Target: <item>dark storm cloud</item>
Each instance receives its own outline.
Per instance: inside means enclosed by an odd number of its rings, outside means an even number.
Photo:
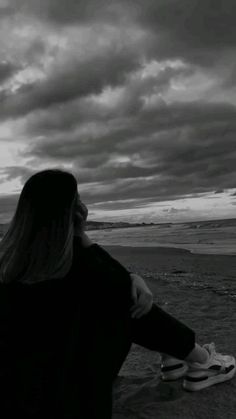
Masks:
[[[44,109],[53,105],[63,104],[75,98],[81,97],[101,92],[106,85],[113,86],[118,85],[123,82],[127,74],[138,66],[138,57],[129,50],[114,50],[109,48],[101,54],[98,54],[89,59],[82,62],[74,61],[64,63],[64,67],[55,69],[55,73],[49,75],[46,79],[23,85],[15,93],[8,93],[4,92],[2,95],[1,114],[1,118],[16,117],[22,116],[37,109]]]
[[[103,201],[92,204],[94,209],[111,210],[133,209],[133,208],[137,209],[138,208],[144,208],[148,206],[152,202],[156,202],[156,197],[153,197],[149,196],[151,197],[140,199],[141,198],[135,199],[129,199],[123,200],[125,199],[110,201]],[[160,207],[165,207],[165,205],[160,203]]]
[[[9,5],[5,4],[7,5],[0,5],[0,20],[8,17],[15,14],[16,11],[13,6]]]
[[[151,196],[151,201],[160,202],[170,200],[176,200],[184,197],[192,187],[192,181],[181,178],[173,180],[171,177],[163,177],[159,178],[157,177],[151,178],[126,179],[117,179],[110,182],[109,181],[103,182],[98,182],[97,184],[89,183],[84,186],[82,190],[82,197],[89,205],[104,200],[112,201],[119,200],[124,200],[132,198],[139,200],[146,199],[148,203]],[[205,189],[196,184],[195,191],[197,192],[201,192]],[[81,186],[78,181],[78,190],[80,191]],[[206,186],[206,192],[208,189]]]
[[[230,46],[235,44],[236,36],[234,28],[235,24],[236,5],[234,0],[186,0],[142,0],[119,0],[115,1],[109,0],[68,0],[40,0],[21,0],[20,4],[18,0],[8,0],[9,6],[4,9],[9,10],[14,7],[16,12],[20,11],[26,14],[31,14],[40,19],[63,25],[91,23],[95,21],[107,21],[111,22],[112,18],[129,19],[159,33],[160,31],[166,34],[173,33],[172,37],[176,40],[192,47],[197,47],[202,46],[206,48],[221,46]]]
[[[172,153],[172,149],[178,148],[179,156],[188,161],[191,153],[195,149],[199,150],[197,155],[191,157],[201,160],[209,151],[212,156],[221,152],[232,153],[234,149],[234,138],[236,127],[236,108],[232,105],[222,104],[212,104],[201,102],[193,103],[175,103],[171,105],[162,105],[153,110],[143,110],[133,115],[131,114],[119,119],[118,126],[112,114],[104,124],[86,124],[78,127],[78,131],[65,133],[55,132],[47,138],[31,146],[29,152],[43,158],[47,156],[58,158],[78,156],[83,156],[88,159],[90,155],[94,156],[98,153],[108,154],[113,151],[126,154],[143,151],[149,153],[156,152],[167,155]],[[42,126],[42,131],[36,129],[37,135],[45,134]],[[94,161],[96,166],[99,158],[98,154]]]
[[[24,166],[6,166],[8,167],[1,168],[0,171],[0,175],[3,176],[5,181],[10,181],[14,179],[20,179],[23,185],[27,179],[37,171],[38,170],[33,170]]]
[[[0,210],[1,208],[0,215],[0,223],[4,224],[10,221],[14,212],[15,211],[19,196],[18,194],[11,194],[7,195],[0,195]]]
[[[119,1],[117,2],[106,0],[85,0],[41,0],[21,0],[19,4],[18,0],[9,0],[9,4],[15,9],[15,13],[19,12],[23,14],[31,15],[49,23],[57,25],[68,25],[83,24],[87,22],[110,20],[116,17],[117,13],[117,9],[119,9]]]
[[[161,58],[179,57],[189,61],[209,66],[219,59],[219,52],[225,53],[235,47],[236,41],[235,25],[236,13],[236,4],[234,0],[193,0],[146,0],[145,2],[139,0],[132,3],[136,12],[136,21],[154,35],[153,41],[155,54]],[[126,2],[122,1],[124,7]]]
[[[168,32],[172,32],[174,36],[184,44],[198,47],[200,46],[208,48],[235,45],[236,39],[236,35],[234,29],[236,10],[236,5],[234,0],[214,0],[214,2],[211,0],[181,0],[181,2],[177,0],[147,0],[144,5],[141,0],[137,0],[136,4],[138,3],[140,7],[136,8],[139,21],[156,31],[160,28]]]
[[[105,179],[110,179],[111,182],[115,179],[120,179],[133,178],[135,183],[136,178],[151,176],[156,172],[155,169],[135,166],[134,164],[121,164],[116,167],[112,167],[112,165],[107,166],[103,167],[97,167],[93,170],[89,169],[84,172],[78,168],[77,170],[79,182],[85,182],[102,181]]]
[[[191,74],[192,69],[186,68],[176,69],[168,67],[160,71],[158,75],[147,77],[143,80],[132,80],[132,74],[126,76],[126,81],[117,87],[123,89],[122,95],[115,107],[111,104],[113,106],[107,106],[97,103],[89,97],[78,98],[48,109],[33,113],[27,118],[27,130],[29,134],[36,135],[50,135],[57,131],[60,132],[69,130],[71,131],[77,127],[85,123],[92,122],[95,124],[101,122],[105,124],[111,120],[120,121],[120,129],[122,129],[122,119],[141,117],[146,117],[146,113],[142,111],[143,105],[143,101],[142,96],[149,95],[153,93],[160,93],[166,90],[170,85],[172,78]],[[158,114],[161,118],[163,113],[168,112],[164,102],[160,100],[163,106],[158,108]]]
[[[7,80],[12,77],[12,75],[16,73],[19,69],[16,65],[10,62],[5,61],[1,61],[3,62],[0,62],[0,85]]]
[[[190,104],[176,104],[160,109],[160,112],[147,111],[143,114],[139,112],[128,126],[123,128],[107,124],[107,131],[99,134],[99,129],[94,138],[89,133],[90,124],[87,133],[68,133],[68,136],[57,134],[39,142],[34,143],[25,154],[43,160],[47,158],[62,163],[66,161],[74,162],[73,170],[77,173],[78,184],[96,183],[96,187],[85,189],[85,195],[90,203],[99,200],[111,199],[145,198],[155,196],[157,201],[167,199],[176,199],[190,193],[200,193],[219,189],[219,185],[223,188],[231,188],[235,186],[236,178],[235,159],[236,111],[234,106],[221,104],[194,103]],[[125,156],[129,161],[119,162],[119,156]]]
[[[15,0],[9,0],[9,4],[17,11],[21,11],[25,15],[29,14],[49,24],[62,26],[88,24],[93,24],[97,22],[115,22],[124,21],[133,25],[138,25],[150,33],[150,41],[146,49],[147,54],[156,54],[156,57],[168,58],[181,57],[194,62],[199,62],[211,65],[213,60],[217,60],[219,49],[225,52],[235,46],[236,40],[235,26],[236,12],[236,5],[234,0],[188,0],[119,0],[115,1],[107,0],[88,0],[84,1],[64,0],[21,0],[20,4]]]
[[[38,37],[37,39],[32,40],[26,50],[25,55],[26,60],[28,64],[34,64],[42,58],[42,60],[45,54],[46,56],[47,51],[47,47],[46,42]]]
[[[188,191],[192,183],[186,182],[184,178],[180,178],[177,182],[173,183],[171,177],[164,176],[159,179],[155,177],[148,177],[126,178],[119,175],[117,170],[118,176],[105,180],[94,180],[94,182],[88,182],[87,177],[84,183],[81,174],[73,170],[72,173],[74,173],[78,183],[78,190],[82,190],[81,195],[87,204],[91,204],[105,200],[112,201],[130,199],[131,196],[139,201],[144,199],[148,202],[156,201],[160,201],[171,199],[178,199],[185,195]],[[23,185],[27,179],[37,171],[27,171],[22,167],[15,166],[17,167],[9,167],[5,169],[6,176],[8,180],[15,178],[21,178],[22,184]],[[202,191],[202,187],[196,186],[196,192]],[[94,177],[99,174],[99,170],[97,170]],[[135,207],[139,208],[141,204],[136,204]]]
[[[43,162],[59,164],[71,163],[86,202],[91,203],[111,201],[108,209],[117,208],[113,201],[120,200],[120,209],[144,206],[151,202],[182,198],[187,195],[218,191],[235,187],[236,177],[235,159],[236,109],[234,105],[225,102],[235,83],[236,1],[185,0],[89,1],[59,0],[38,1],[34,0],[9,0],[8,4],[25,25],[39,24],[41,32],[29,41],[28,48],[24,48],[24,59],[33,74],[37,66],[41,71],[39,78],[32,79],[27,74],[17,89],[1,91],[0,118],[12,120],[21,117],[25,127],[19,133],[27,139],[28,146],[21,156],[31,158],[32,167],[36,168]],[[6,180],[20,179],[22,184],[34,171],[23,166],[10,166],[2,170]],[[16,70],[5,64],[0,69],[0,81],[10,79]],[[160,68],[156,71],[145,68],[151,61],[160,63]],[[74,43],[77,37],[85,36],[86,42]],[[208,95],[208,85],[216,80]],[[199,92],[203,75],[202,97]],[[181,63],[173,63],[172,59],[179,59]],[[183,87],[185,80],[190,80],[187,85]],[[66,40],[66,47],[60,46]],[[128,202],[132,198],[137,201]]]

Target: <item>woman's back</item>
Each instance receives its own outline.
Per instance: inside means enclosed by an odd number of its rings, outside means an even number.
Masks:
[[[103,414],[103,418],[110,417],[111,402],[110,397],[110,381],[104,382],[102,372],[104,362],[110,365],[111,375],[117,369],[109,355],[109,346],[121,344],[119,337],[125,326],[125,315],[130,303],[130,281],[128,272],[111,258],[96,244],[87,249],[81,248],[79,239],[74,237],[74,255],[71,269],[64,278],[48,280],[30,285],[18,282],[0,285],[0,344],[1,358],[0,365],[1,391],[5,405],[6,415],[23,414],[25,418],[76,418],[91,419],[99,416],[99,409]],[[89,394],[90,400],[89,404],[87,398]]]

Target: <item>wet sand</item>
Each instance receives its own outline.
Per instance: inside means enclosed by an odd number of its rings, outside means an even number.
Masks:
[[[154,302],[195,330],[199,344],[215,342],[218,352],[231,354],[236,356],[236,256],[206,255],[192,254],[186,250],[166,248],[146,248],[110,246],[103,247],[130,270],[143,276],[154,295]],[[130,352],[120,371],[119,376],[114,386],[114,393],[113,419],[209,419],[234,419],[236,415],[236,377],[231,381],[213,386],[207,389],[192,393],[184,391],[181,386],[181,381],[163,383],[160,379],[160,357],[158,353],[133,344]]]

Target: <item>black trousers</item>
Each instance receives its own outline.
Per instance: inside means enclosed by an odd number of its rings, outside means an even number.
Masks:
[[[112,385],[130,350],[132,343],[140,345],[150,350],[165,353],[180,359],[185,359],[195,346],[195,333],[187,326],[163,310],[155,304],[153,304],[151,310],[145,315],[139,319],[132,319],[130,315],[123,316],[116,319],[113,317],[107,319],[108,328],[104,326],[104,320],[94,319],[93,328],[93,334],[86,328],[86,344],[80,350],[80,354],[77,353],[76,361],[77,365],[73,362],[72,369],[75,374],[74,381],[70,378],[70,382],[76,382],[73,393],[68,387],[64,390],[69,392],[66,397],[67,402],[66,413],[66,419],[112,419]],[[78,406],[78,397],[80,397],[80,411],[75,413]],[[79,346],[73,345],[74,348]]]
[[[40,342],[40,329],[43,336],[46,325],[35,330],[34,337],[38,342],[31,351],[33,338],[29,335],[30,347],[25,343],[26,337],[20,336],[1,360],[0,367],[0,387],[1,391],[0,410],[1,419],[8,419],[21,416],[27,419],[112,419],[112,395],[113,383],[125,360],[133,342],[150,350],[165,353],[183,360],[195,346],[195,334],[190,328],[167,313],[154,303],[148,313],[139,319],[132,319],[130,314],[131,300],[129,294],[117,286],[107,290],[109,283],[102,288],[100,282],[92,294],[88,304],[85,291],[80,293],[75,293],[75,301],[80,296],[80,304],[76,304],[77,311],[73,313],[73,320],[65,322],[63,331],[62,321],[58,321],[58,332],[54,335],[60,337],[55,348],[50,350],[49,342],[53,340],[48,333],[48,345]],[[53,333],[53,324],[47,328]],[[62,310],[62,318],[66,310]]]
[[[70,341],[67,348],[65,367],[62,371],[61,366],[64,361],[60,356],[55,360],[47,354],[39,353],[32,362],[26,356],[22,361],[26,362],[21,367],[24,378],[23,383],[28,383],[27,398],[24,389],[18,386],[17,395],[13,396],[14,379],[10,379],[8,385],[4,378],[1,393],[2,397],[0,405],[1,418],[6,419],[23,414],[25,419],[94,419],[112,419],[112,395],[113,383],[128,354],[132,344],[135,343],[153,351],[166,353],[180,359],[184,359],[194,347],[195,341],[195,334],[191,329],[161,309],[153,303],[151,311],[139,319],[132,319],[128,310],[120,310],[119,315],[109,315],[104,311],[104,317],[98,315],[94,305],[78,314],[78,319],[74,322],[74,326],[70,332]],[[33,387],[29,389],[29,382],[34,383]],[[53,377],[56,373],[58,367],[58,378]],[[49,371],[52,373],[51,386]],[[52,362],[55,366],[55,370],[52,369]],[[14,357],[9,365],[13,365]]]
[[[192,351],[195,345],[195,334],[193,330],[163,310],[155,304],[153,304],[151,310],[145,315],[138,319],[135,319],[128,317],[126,325],[126,333],[118,346],[119,350],[117,352],[117,345],[114,349],[114,358],[117,359],[116,367],[113,371],[113,379],[116,377],[133,343],[140,345],[150,350],[164,353],[182,360],[186,358],[188,354]]]
[[[190,328],[167,313],[154,303],[149,313],[138,319],[131,319],[130,308],[133,304],[130,285],[130,273],[124,267],[99,245],[95,244],[86,249],[80,248],[80,257],[83,261],[85,267],[81,277],[87,277],[89,270],[91,280],[81,283],[85,289],[81,294],[81,290],[77,294],[83,296],[80,302],[80,318],[74,323],[80,326],[78,340],[72,343],[71,369],[74,379],[67,380],[74,385],[74,391],[70,391],[68,385],[68,398],[66,419],[112,419],[112,385],[130,350],[133,342],[150,350],[165,353],[183,360],[195,346],[195,334]],[[73,406],[80,406],[81,414],[76,416]],[[87,300],[84,296],[90,296],[90,303],[88,308]],[[86,402],[86,395],[89,395],[89,403]]]

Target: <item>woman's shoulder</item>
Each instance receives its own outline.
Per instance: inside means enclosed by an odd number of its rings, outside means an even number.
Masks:
[[[74,236],[73,243],[74,249],[74,253],[75,257],[78,261],[82,262],[88,258],[95,257],[97,254],[97,257],[100,253],[100,245],[94,242],[87,246],[84,246],[82,239],[78,236]]]

